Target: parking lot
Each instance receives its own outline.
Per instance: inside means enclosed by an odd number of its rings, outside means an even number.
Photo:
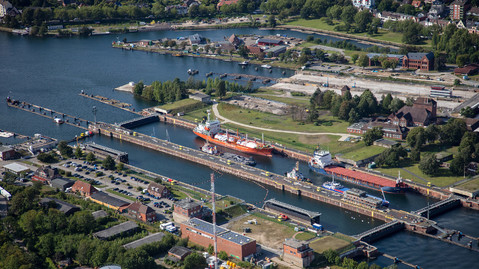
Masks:
[[[159,215],[157,216],[159,220],[168,219],[169,214],[171,211],[171,206],[177,199],[173,197],[163,198],[155,197],[147,193],[146,190],[150,182],[137,176],[130,175],[125,172],[121,172],[110,170],[106,170],[101,166],[87,163],[83,161],[74,160],[72,161],[64,161],[57,165],[57,168],[71,172],[73,177],[80,179],[89,183],[99,190],[107,192],[111,195],[123,200],[128,199],[131,201],[136,200],[148,205],[154,209]],[[102,176],[96,176],[97,172],[103,172]],[[164,178],[165,182],[168,179]]]

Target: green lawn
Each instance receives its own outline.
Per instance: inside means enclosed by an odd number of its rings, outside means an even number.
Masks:
[[[290,115],[276,115],[243,108],[236,106],[223,103],[220,103],[218,107],[219,113],[226,118],[235,120],[241,123],[270,129],[281,130],[287,130],[303,132],[330,132],[345,133],[349,123],[330,116],[327,112],[324,116],[320,117],[323,122],[328,122],[332,123],[332,126],[321,125],[317,126],[311,123],[302,124],[299,122],[294,121]]]
[[[316,235],[310,232],[304,232],[297,234],[295,237],[295,239],[307,241],[305,240],[309,240],[316,237]]]
[[[402,179],[409,179],[418,183],[425,184],[427,183],[414,175],[416,175],[424,179],[434,185],[440,187],[444,187],[452,184],[463,179],[463,177],[459,177],[452,174],[449,169],[444,168],[440,168],[438,175],[433,177],[426,175],[420,171],[418,163],[413,163],[407,160],[402,162],[401,167],[413,173],[413,174],[407,172],[399,168],[378,168],[374,170],[376,170],[393,177],[397,177],[400,171]]]
[[[293,26],[298,26],[310,28],[335,32],[343,34],[348,34],[345,32],[334,31],[335,26],[339,25],[343,25],[343,23],[339,21],[334,20],[333,25],[329,25],[324,21],[324,17],[320,19],[316,19],[308,20],[302,19],[294,20],[285,24]],[[395,43],[398,45],[402,45],[402,33],[398,33],[381,29],[379,29],[378,34],[372,35],[372,36],[366,33],[353,33],[348,35],[370,39],[372,41],[376,40],[377,41],[383,41]],[[429,39],[419,46],[430,46],[431,41]]]
[[[477,179],[473,179],[457,186],[456,187],[456,188],[472,192],[479,190],[479,178],[475,178]]]
[[[274,96],[273,96],[266,94],[252,94],[252,96],[260,97],[262,98],[271,100],[285,103],[291,105],[301,106],[305,106],[309,105],[309,97],[297,97],[299,96],[294,97]]]
[[[197,100],[186,98],[188,99],[185,99],[177,101],[163,105],[157,107],[167,110],[176,110],[186,106],[188,106],[201,103],[202,102]]]
[[[315,240],[308,245],[316,252],[320,254],[329,249],[336,250],[342,250],[352,245],[350,242],[333,236],[326,236]]]
[[[363,141],[361,141],[356,143],[346,142],[337,142],[340,143],[346,143],[350,146],[348,148],[341,151],[342,155],[341,157],[349,159],[356,161],[362,160],[375,155],[379,154],[385,150],[385,148],[383,147],[371,145],[372,146],[366,146]]]
[[[206,117],[207,115],[207,111],[208,109],[211,110],[211,105],[204,107],[203,108],[191,111],[185,113],[184,117],[183,115],[182,117],[188,120],[195,121],[201,121],[203,117]]]

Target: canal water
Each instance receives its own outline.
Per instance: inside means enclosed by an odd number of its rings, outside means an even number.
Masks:
[[[293,71],[274,68],[271,74],[261,69],[257,72],[252,68],[241,69],[237,63],[186,57],[180,58],[150,53],[125,51],[111,48],[111,42],[116,40],[117,36],[97,36],[89,38],[52,38],[44,39],[15,36],[0,32],[0,78],[0,98],[8,96],[93,121],[92,107],[97,106],[97,120],[112,123],[134,118],[134,114],[79,96],[80,91],[105,96],[133,104],[138,110],[154,104],[135,99],[130,93],[113,91],[114,88],[132,81],[142,80],[148,84],[155,80],[161,81],[176,78],[187,79],[186,69],[195,68],[201,72],[197,77],[203,79],[206,72],[256,74],[274,77],[289,76]],[[262,203],[264,199],[274,198],[310,210],[322,212],[321,221],[327,229],[353,235],[381,224],[381,222],[365,216],[265,187],[225,174],[216,174],[218,193],[232,195],[253,203]],[[129,152],[131,164],[208,189],[211,169],[134,145],[104,137],[94,136],[91,141]],[[478,255],[458,247],[404,232],[375,243],[382,251],[420,265],[424,268],[434,268],[437,264],[434,259],[438,257],[429,248],[433,245],[446,252],[449,259],[454,260],[454,265],[448,268],[469,268],[479,261]],[[83,130],[67,125],[56,125],[50,120],[0,104],[0,129],[31,135],[39,133],[60,139],[71,139]],[[289,31],[266,31],[243,29],[139,33],[119,35],[118,39],[134,40],[186,36],[197,32],[212,40],[220,40],[232,34],[283,34],[304,38],[305,34]],[[172,142],[196,148],[203,143],[191,131],[162,123],[155,123],[137,128],[139,132],[165,139],[167,130]],[[458,209],[437,217],[439,224],[474,235],[479,213],[465,209]],[[428,199],[415,194],[399,195],[386,195],[393,207],[411,211],[427,205]],[[281,174],[292,169],[296,161],[274,155],[273,159],[257,158],[258,167]],[[326,179],[309,171],[306,163],[300,163],[300,170],[318,185]],[[390,264],[380,259],[381,263]]]

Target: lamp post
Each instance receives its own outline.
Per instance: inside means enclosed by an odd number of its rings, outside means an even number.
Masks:
[[[94,122],[96,123],[97,122],[96,118],[96,114],[97,110],[96,106],[93,106],[92,111],[94,115]]]

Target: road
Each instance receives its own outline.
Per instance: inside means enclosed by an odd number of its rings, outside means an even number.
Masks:
[[[341,141],[342,140],[348,137],[350,137],[353,135],[342,133],[333,133],[319,132],[319,133],[301,132],[284,130],[280,130],[264,128],[250,125],[237,122],[230,119],[224,118],[226,117],[221,116],[217,108],[218,104],[219,103],[215,103],[213,106],[213,111],[216,117],[221,120],[225,123],[230,123],[244,127],[264,131],[280,133],[296,134],[301,135],[309,135],[313,136],[322,135],[333,135],[340,136]]]

